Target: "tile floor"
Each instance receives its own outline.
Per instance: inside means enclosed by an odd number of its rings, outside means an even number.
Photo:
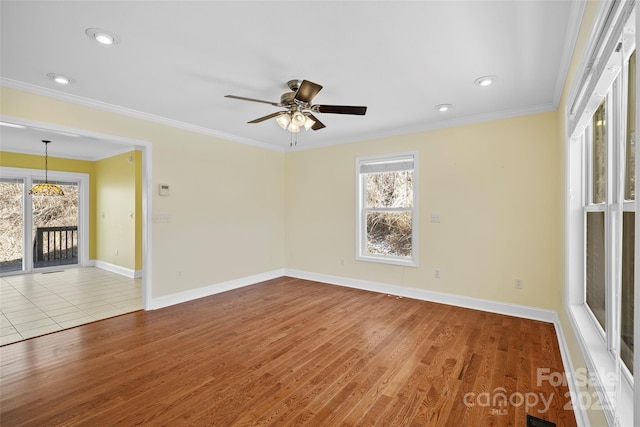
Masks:
[[[91,322],[141,309],[141,279],[132,279],[94,267],[86,268],[69,268],[61,271],[0,277],[0,346]]]

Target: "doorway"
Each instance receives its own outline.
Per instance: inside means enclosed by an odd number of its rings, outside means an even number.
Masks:
[[[142,235],[140,244],[142,252],[141,267],[138,277],[142,276],[141,280],[142,308],[147,309],[152,308],[152,262],[151,249],[152,233],[151,224],[152,200],[150,187],[152,182],[152,143],[147,141],[107,134],[45,122],[0,115],[0,121],[13,123],[13,126],[0,126],[0,137],[3,141],[3,149],[7,157],[3,156],[3,163],[8,166],[0,166],[0,178],[20,178],[6,173],[13,166],[20,168],[21,160],[8,161],[13,153],[38,154],[41,148],[37,144],[30,146],[33,141],[39,141],[45,138],[56,140],[58,157],[67,158],[66,153],[73,154],[68,158],[96,160],[135,150],[141,152],[141,202],[140,215]],[[84,267],[97,265],[95,261],[89,257],[89,205],[83,208],[82,204],[89,201],[89,174],[81,178],[80,187],[78,237],[78,266]],[[50,179],[58,181],[64,181],[70,178],[65,173],[55,174],[51,170]],[[32,170],[34,178],[42,178],[42,170]],[[24,251],[24,246],[22,250],[29,256],[33,256],[31,251]],[[94,215],[91,220],[95,221],[99,218]],[[13,146],[9,148],[8,141],[12,142]],[[92,242],[92,250],[96,250]],[[92,198],[91,204],[96,203]]]

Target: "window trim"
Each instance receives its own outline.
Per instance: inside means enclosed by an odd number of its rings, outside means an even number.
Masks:
[[[620,90],[607,83],[602,84],[601,79],[621,35],[622,29],[631,14],[634,2],[627,0],[601,3],[595,19],[595,25],[569,95],[565,110],[566,138],[566,186],[565,233],[566,238],[565,255],[565,308],[595,389],[586,389],[590,400],[597,395],[608,423],[612,425],[632,425],[634,401],[640,401],[640,396],[634,394],[634,387],[638,393],[640,382],[634,382],[620,356],[612,357],[607,340],[585,301],[585,279],[586,235],[585,224],[586,212],[602,210],[614,214],[622,213],[632,206],[617,199],[617,189],[609,187],[613,200],[609,198],[607,202],[608,207],[589,206],[591,188],[585,189],[584,184],[590,180],[588,167],[591,154],[586,149],[587,128],[590,115],[586,110],[593,112],[602,98],[593,95]],[[581,400],[573,403],[583,409],[598,409],[592,399],[593,406],[585,405]],[[637,228],[640,223],[640,217],[636,214],[636,249],[640,240]],[[636,273],[640,272],[638,250],[636,250],[635,269]],[[640,24],[640,10],[636,4],[636,25]],[[639,354],[636,348],[633,365],[638,366]],[[637,317],[639,311],[637,303],[640,299],[637,293],[635,311]],[[640,168],[636,162],[636,177],[640,177]],[[636,275],[636,288],[639,279]],[[639,335],[636,328],[635,337]]]
[[[418,155],[416,151],[409,151],[405,152],[401,152],[359,157],[355,158],[355,170],[356,204],[355,214],[356,218],[355,231],[356,248],[355,259],[361,261],[395,265],[410,267],[418,267],[418,226],[419,222],[418,209]],[[412,213],[412,255],[410,258],[406,257],[399,257],[380,255],[372,255],[366,254],[366,217],[367,209],[365,205],[366,188],[364,186],[363,178],[364,174],[361,171],[363,165],[378,162],[387,162],[400,161],[411,157],[413,162],[413,177],[412,181],[413,189],[413,204],[412,208],[378,208],[374,210],[387,211],[406,211],[410,210]]]

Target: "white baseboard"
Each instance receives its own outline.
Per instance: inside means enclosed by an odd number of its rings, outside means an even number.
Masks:
[[[125,276],[131,278],[138,278],[142,277],[142,270],[135,270],[109,263],[98,260],[93,260],[89,263],[98,268]]]
[[[153,310],[205,297],[254,284],[284,276],[284,270],[280,269],[273,271],[245,277],[202,287],[151,299],[148,309]]]
[[[399,296],[478,310],[553,323],[557,322],[557,315],[555,311],[526,306],[451,294],[398,286],[374,282],[295,270],[284,269],[287,276],[337,285]]]

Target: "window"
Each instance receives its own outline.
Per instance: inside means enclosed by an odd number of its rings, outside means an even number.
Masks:
[[[634,326],[635,195],[634,181],[635,171],[635,120],[630,120],[630,110],[635,115],[635,98],[628,88],[635,85],[630,73],[634,66],[635,53],[624,60],[625,64],[605,89],[603,97],[581,135],[584,175],[582,181],[584,224],[584,304],[602,341],[603,354],[609,355],[614,370],[619,369],[624,379],[628,384],[632,383],[634,344],[633,338]],[[602,384],[611,396],[620,384]]]
[[[621,277],[622,284],[621,297],[621,354],[622,360],[629,370],[633,373],[633,358],[634,348],[633,344],[634,334],[634,285],[635,281],[634,274],[635,246],[635,213],[634,209],[635,189],[636,152],[635,148],[636,136],[636,118],[637,108],[636,95],[637,91],[636,80],[636,51],[634,51],[629,60],[628,66],[627,103],[627,115],[625,160],[623,217],[622,226],[622,251],[621,262],[622,266]]]
[[[415,152],[362,158],[356,160],[357,176],[357,217],[356,221],[357,239],[357,250],[356,259],[361,260],[409,266],[417,266],[417,173]]]
[[[634,274],[635,196],[634,181],[635,169],[629,171],[630,166],[635,168],[635,120],[631,120],[630,110],[635,115],[635,79],[631,77],[631,71],[635,72],[635,52],[624,60],[625,64],[606,90],[604,97],[595,111],[584,132],[583,140],[585,156],[584,163],[585,177],[583,187],[585,194],[583,207],[585,215],[585,285],[586,304],[601,329],[610,352],[621,358],[626,370],[626,375],[631,377],[633,370],[633,323],[634,315],[633,286]],[[622,296],[619,303],[615,298],[619,288]],[[633,86],[633,93],[628,89]]]
[[[632,425],[632,417],[634,340],[635,233],[636,226],[635,179],[637,166],[635,161],[636,73],[636,47],[633,35],[635,13],[633,2],[608,2],[601,7],[601,27],[596,29],[582,67],[582,75],[576,76],[577,86],[573,88],[568,105],[567,123],[570,136],[568,144],[567,235],[567,282],[570,318],[590,372],[594,374],[593,378],[607,419],[611,425]],[[601,30],[610,27],[610,32]]]

